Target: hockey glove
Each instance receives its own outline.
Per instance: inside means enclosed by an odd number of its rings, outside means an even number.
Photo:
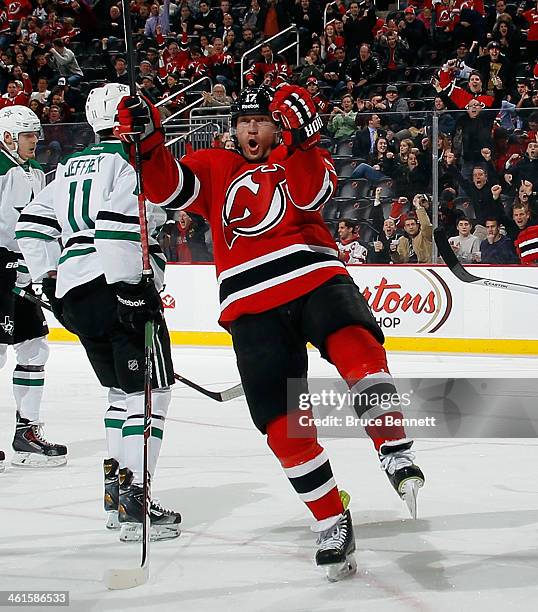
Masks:
[[[55,297],[57,280],[55,278],[45,277],[42,281],[42,292],[47,298],[53,313],[56,318],[61,324],[62,326],[66,327],[65,320],[63,314],[63,299]]]
[[[320,141],[320,131],[323,126],[323,122],[310,95],[304,88],[292,85],[284,85],[278,88],[269,109],[272,113],[272,118],[282,126],[282,140],[287,147],[298,147],[303,150],[310,149]]]
[[[159,111],[148,99],[143,96],[137,96],[133,97],[124,97],[118,106],[117,113],[117,121],[120,124],[113,128],[114,135],[130,145],[134,142],[134,137],[139,135],[141,144],[141,151],[143,155],[148,153],[155,148],[164,143],[164,133],[161,125],[161,121]]]
[[[115,287],[118,303],[118,316],[121,323],[125,328],[134,333],[143,334],[146,322],[151,321],[158,322],[162,320],[162,315],[163,309],[161,299],[156,289],[154,284],[144,279],[135,285],[122,282],[116,283]]]

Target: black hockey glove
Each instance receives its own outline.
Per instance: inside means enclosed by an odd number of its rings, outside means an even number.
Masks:
[[[53,313],[57,320],[60,322],[62,326],[66,327],[65,320],[63,314],[63,300],[55,296],[57,282],[55,278],[45,277],[42,281],[42,292],[47,298]]]
[[[125,328],[134,333],[143,334],[146,321],[153,321],[158,322],[162,320],[163,309],[161,299],[156,289],[154,284],[144,279],[136,285],[123,282],[116,283],[115,288],[118,301],[118,316],[121,323]]]

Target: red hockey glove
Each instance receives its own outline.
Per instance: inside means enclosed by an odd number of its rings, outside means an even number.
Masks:
[[[282,128],[282,138],[285,145],[289,147],[298,147],[304,150],[310,149],[320,141],[320,131],[323,126],[322,120],[310,95],[304,88],[292,85],[282,85],[277,91],[269,108],[275,121],[279,122]]]
[[[146,154],[158,146],[164,143],[164,136],[159,111],[145,96],[124,97],[118,106],[118,119],[119,125],[113,128],[114,135],[127,143],[132,144],[136,135],[140,136],[142,154]]]

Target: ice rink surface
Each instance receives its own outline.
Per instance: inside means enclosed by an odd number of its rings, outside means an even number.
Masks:
[[[383,473],[370,442],[365,439],[326,440],[337,482],[350,493],[357,543],[358,575],[347,581],[331,585],[313,564],[314,536],[309,530],[309,517],[261,437],[251,425],[243,398],[220,404],[179,385],[175,387],[153,494],[184,515],[181,538],[152,545],[150,583],[130,591],[108,592],[101,579],[105,568],[138,564],[140,545],[119,543],[117,532],[106,531],[102,502],[102,460],[106,455],[102,419],[107,400],[78,345],[52,345],[42,410],[48,439],[69,445],[69,466],[48,470],[7,469],[0,477],[0,590],[69,590],[72,611],[144,610],[194,612],[227,611],[348,611],[483,612],[537,610],[538,593],[538,440],[420,440],[416,442],[417,460],[427,478],[419,498],[419,520],[413,522]],[[394,375],[435,376],[537,376],[538,359],[528,358],[394,354],[389,361]],[[175,371],[220,390],[239,381],[233,355],[230,349],[174,349]],[[0,375],[0,445],[10,459],[14,417],[11,383],[13,354]],[[310,352],[311,376],[333,375],[333,368]]]

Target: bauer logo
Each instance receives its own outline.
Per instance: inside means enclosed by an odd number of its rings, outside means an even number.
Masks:
[[[162,298],[162,303],[164,308],[173,309],[176,307],[176,303],[175,299],[172,295],[168,294],[165,294]]]
[[[364,274],[365,268],[361,268],[356,281],[368,303],[375,318],[382,329],[387,332],[395,331],[401,334],[435,334],[445,325],[452,311],[453,300],[451,291],[447,283],[435,270],[428,268],[405,268],[379,272],[380,268],[368,268],[368,274]]]

